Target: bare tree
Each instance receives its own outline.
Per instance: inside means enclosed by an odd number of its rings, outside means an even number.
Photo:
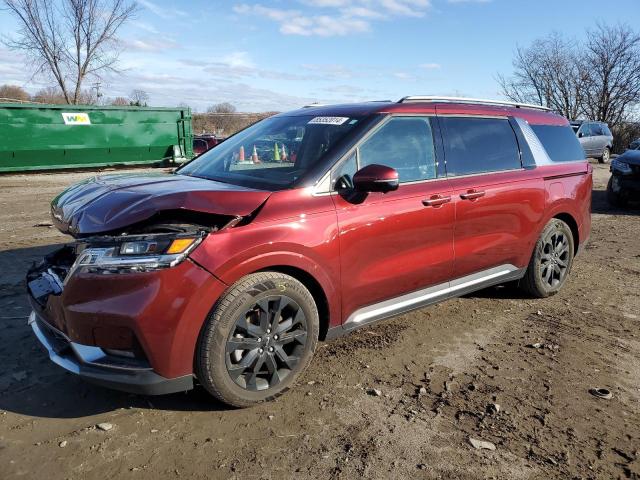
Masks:
[[[0,86],[0,99],[7,99],[21,101],[25,102],[30,100],[30,96],[28,92],[23,89],[22,87],[14,85],[9,85],[5,84],[5,85]]]
[[[116,97],[111,101],[111,105],[116,106],[129,106],[130,102],[127,98],[123,97]]]
[[[503,95],[511,100],[536,103],[546,106],[571,119],[582,117],[606,122],[615,127],[628,118],[640,103],[640,36],[629,27],[623,25],[613,26],[598,25],[596,29],[587,31],[584,46],[566,39],[556,33],[535,41],[527,48],[517,48],[513,62],[514,70],[512,77],[497,76]]]
[[[223,102],[211,106],[207,108],[207,113],[235,113],[236,111],[236,107],[230,103],[228,102]]]
[[[627,26],[619,25],[611,28],[600,23],[595,29],[588,31],[584,63],[589,73],[586,85],[589,95],[585,95],[583,110],[586,117],[594,120],[605,121],[614,127],[624,121],[634,107],[640,103],[640,35]]]
[[[24,51],[33,61],[32,66],[34,75],[44,74],[54,79],[67,103],[76,104],[81,101],[83,81],[88,77],[98,77],[109,71],[115,71],[119,53],[117,46],[117,33],[121,26],[135,14],[137,5],[126,0],[2,0],[8,9],[18,20],[20,27],[16,36],[5,41],[6,45],[12,49]]]
[[[67,103],[65,98],[62,92],[59,88],[53,87],[46,87],[36,92],[33,96],[33,100],[39,103],[56,104],[63,104]]]
[[[498,80],[504,96],[514,101],[544,105],[570,118],[577,118],[582,108],[585,79],[585,75],[578,48],[575,43],[564,40],[559,34],[553,33],[547,37],[534,41],[530,47],[526,48],[518,47],[513,61],[514,71],[513,77],[509,78],[499,75]]]
[[[130,105],[135,106],[147,106],[148,104],[149,96],[147,92],[139,89],[136,89],[131,92],[130,97]]]
[[[40,103],[57,104],[66,104],[68,103],[61,89],[58,87],[49,86],[38,91],[32,96],[33,101]],[[78,95],[78,104],[94,104],[97,102],[97,98],[92,90],[81,90]]]

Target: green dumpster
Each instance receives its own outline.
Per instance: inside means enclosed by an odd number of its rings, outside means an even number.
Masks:
[[[28,104],[0,103],[0,172],[142,164],[161,162],[181,162],[193,158],[191,112],[189,108],[171,108]]]

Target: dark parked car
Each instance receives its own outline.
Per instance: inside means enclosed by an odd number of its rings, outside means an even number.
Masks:
[[[270,117],[237,134],[172,173],[102,175],[71,187],[52,200],[51,213],[55,226],[75,241],[51,254],[27,273],[27,284],[32,306],[31,327],[55,363],[91,382],[131,392],[157,394],[188,390],[197,382],[218,399],[237,407],[273,399],[288,389],[309,364],[318,343],[389,317],[497,284],[516,281],[530,295],[543,298],[556,293],[565,285],[576,254],[589,238],[592,171],[567,120],[540,107],[479,100],[410,96],[398,102],[377,102],[307,108]]]
[[[631,150],[636,150],[640,149],[640,138],[639,138],[630,143],[628,149]]]
[[[607,124],[602,122],[588,121],[573,121],[571,124],[578,137],[579,141],[588,157],[596,158],[601,163],[608,163],[610,159],[613,143],[613,136]]]
[[[199,155],[207,151],[217,145],[224,140],[214,135],[208,134],[201,134],[199,135],[194,135],[193,142],[193,151],[195,155]]]
[[[617,207],[623,207],[631,200],[640,200],[640,150],[627,150],[625,153],[612,160],[610,167],[611,175],[607,187],[607,197],[610,204]]]

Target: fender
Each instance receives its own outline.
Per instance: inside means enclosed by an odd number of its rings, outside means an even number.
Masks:
[[[251,228],[239,227],[230,228],[211,235],[190,255],[193,260],[227,285],[232,285],[245,275],[270,268],[287,267],[301,270],[313,278],[321,287],[328,303],[330,320],[330,325],[339,324],[341,317],[340,264],[337,223],[334,211],[323,214],[310,215],[302,219],[298,218],[285,223],[279,222],[252,223]],[[301,242],[290,242],[291,237]]]

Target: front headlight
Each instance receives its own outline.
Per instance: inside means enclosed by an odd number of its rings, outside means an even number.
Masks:
[[[112,237],[107,238],[101,237],[90,239],[78,246],[78,255],[67,277],[71,277],[73,273],[79,270],[102,274],[144,272],[173,267],[181,262],[199,245],[206,235],[206,231],[191,235],[184,234],[176,235],[159,234],[155,235]]]
[[[615,159],[611,161],[611,171],[616,170],[621,173],[626,174],[632,173],[632,169],[630,165],[629,164],[624,162],[617,159]]]

